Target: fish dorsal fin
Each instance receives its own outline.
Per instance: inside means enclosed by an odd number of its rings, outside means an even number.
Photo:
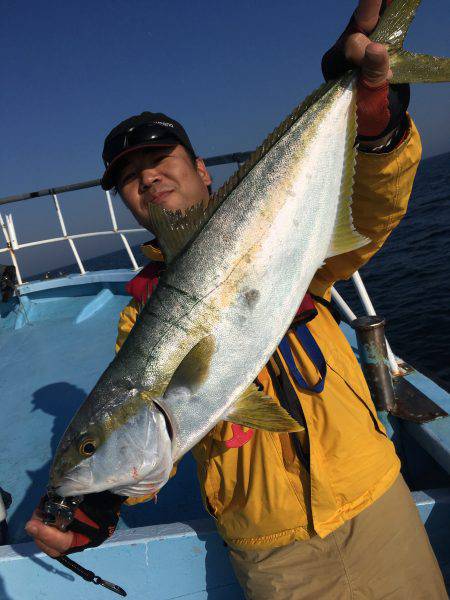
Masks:
[[[192,393],[205,381],[208,375],[212,356],[215,350],[215,340],[214,336],[210,335],[201,340],[191,349],[178,366],[171,378],[166,390],[166,394],[175,388],[183,388],[187,389]]]
[[[241,395],[234,405],[231,411],[224,419],[243,426],[275,432],[289,432],[302,431],[304,428],[287,413],[275,400],[259,391],[255,384],[251,384]]]
[[[370,37],[371,41],[387,45],[390,58],[390,65],[393,75],[389,83],[426,83],[445,82],[450,80],[450,59],[414,53],[403,50],[404,40],[421,0],[394,0],[391,4],[387,7],[380,19],[378,26]]]
[[[166,262],[169,263],[182,251],[197,234],[204,225],[209,219],[214,211],[215,204],[213,196],[206,207],[203,203],[199,203],[188,209],[183,213],[180,211],[169,211],[151,203],[148,206],[149,215],[152,231],[157,239],[160,246]]]
[[[341,186],[337,212],[333,234],[327,254],[327,258],[353,250],[363,246],[371,241],[357,232],[353,224],[352,211],[352,198],[356,156],[357,149],[355,145],[356,133],[357,126],[356,121],[356,95],[354,94],[351,102],[345,142],[344,167],[342,173]]]
[[[328,81],[319,87],[309,95],[266,137],[262,143],[248,158],[228,179],[213,195],[216,209],[224,200],[238,185],[268,152],[283,136],[290,128],[310,107],[327,93],[336,83],[335,81]]]
[[[154,204],[149,204],[148,208],[151,225],[151,229],[158,241],[167,263],[169,263],[187,246],[226,198],[256,165],[306,111],[335,85],[336,81],[330,81],[323,84],[312,93],[289,114],[280,125],[273,130],[262,143],[224,184],[211,197],[206,209],[201,203],[189,209],[184,213],[167,211]]]

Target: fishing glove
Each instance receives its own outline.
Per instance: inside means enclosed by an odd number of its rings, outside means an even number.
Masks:
[[[69,527],[70,531],[74,532],[72,546],[67,550],[66,554],[82,551],[87,548],[95,547],[101,544],[114,533],[119,519],[121,506],[127,497],[114,494],[108,491],[93,493],[85,496],[80,505],[76,508],[74,518]],[[40,507],[42,509],[48,496],[44,496],[41,500]]]
[[[361,144],[379,139],[394,131],[394,135],[388,144],[380,150],[385,152],[393,149],[403,138],[408,128],[406,113],[410,98],[410,88],[408,84],[390,84],[386,81],[375,87],[360,76],[357,83],[357,106],[358,140]],[[332,48],[325,53],[322,59],[322,71],[326,81],[340,77],[355,66],[345,57],[345,44],[348,37],[353,34],[361,33],[367,37],[368,33],[359,28],[353,14],[347,27]],[[380,13],[381,15],[387,3],[383,3]]]

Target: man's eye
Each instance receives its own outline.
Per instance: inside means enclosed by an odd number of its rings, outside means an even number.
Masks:
[[[144,154],[149,157],[149,162],[147,167],[152,168],[156,166],[163,161],[168,158],[169,155],[166,153],[161,153],[155,154],[154,150],[150,148],[146,153],[144,149]]]
[[[133,180],[136,174],[134,174],[136,173],[131,171],[127,173],[126,173],[121,177],[120,182],[121,185],[124,185],[129,182]]]

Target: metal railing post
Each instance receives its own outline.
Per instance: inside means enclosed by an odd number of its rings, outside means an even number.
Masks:
[[[376,312],[360,275],[357,270],[352,276],[352,280],[354,284],[356,290],[366,312],[370,316],[376,316]],[[392,374],[399,374],[400,370],[397,362],[387,339],[386,340],[386,344],[387,356],[389,363]]]
[[[331,291],[331,295],[333,299],[344,314],[347,318],[353,327],[353,321],[357,319],[357,315],[353,312],[349,306],[342,297],[337,290],[333,287]],[[400,374],[401,371],[396,360],[387,340],[385,338],[387,354],[390,369],[393,375]],[[372,314],[375,315],[375,312]]]
[[[74,242],[71,238],[67,233],[66,227],[60,207],[58,199],[54,192],[52,195],[63,235],[67,240],[71,248],[81,274],[85,274],[85,270],[80,257],[77,250]]]
[[[118,233],[118,230],[117,222],[110,192],[107,190],[105,193],[107,201],[109,211],[114,231],[119,234],[121,238],[128,255],[133,266],[133,270],[138,270],[139,267],[136,261],[133,253],[126,237],[123,233]]]
[[[17,241],[16,237],[15,230],[11,214],[6,215],[6,225],[1,214],[0,215],[0,225],[3,231],[6,243],[13,265],[15,268],[17,281],[19,285],[23,284],[18,263],[14,250],[14,246],[17,246]]]
[[[331,296],[335,301],[339,308],[344,314],[350,322],[356,319],[357,317],[355,313],[351,309],[336,289],[333,287],[331,291]]]

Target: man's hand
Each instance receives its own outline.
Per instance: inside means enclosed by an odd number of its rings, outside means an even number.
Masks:
[[[389,68],[389,62],[388,53],[386,47],[381,44],[371,42],[368,36],[373,32],[378,22],[382,0],[360,0],[354,15],[355,32],[350,34],[344,41],[344,53],[347,60],[353,65],[361,67],[361,77],[370,87],[376,87],[386,82],[393,75]]]
[[[42,513],[39,507],[33,513],[32,517],[27,523],[25,527],[26,532],[32,537],[39,548],[51,557],[55,558],[63,554],[67,553],[72,546],[74,535],[73,531],[62,532],[55,528],[44,524],[42,518]]]
[[[358,5],[347,27],[336,43],[322,58],[322,69],[326,80],[337,78],[351,68],[359,67],[357,103],[358,135],[364,149],[368,150],[381,146],[387,146],[392,138],[398,139],[404,129],[405,115],[409,100],[409,85],[389,86],[389,80],[392,76],[387,49],[381,44],[371,42],[368,36],[372,33],[378,24],[380,13],[386,4],[390,4],[390,0],[359,0]]]
[[[54,558],[69,553],[82,551],[86,548],[98,546],[114,533],[119,518],[120,508],[126,497],[117,495],[107,491],[87,495],[75,511],[74,518],[69,531],[63,532],[53,527],[44,524],[42,510],[46,497],[42,499],[40,505],[34,512],[30,521],[26,524],[25,529],[42,551]]]

